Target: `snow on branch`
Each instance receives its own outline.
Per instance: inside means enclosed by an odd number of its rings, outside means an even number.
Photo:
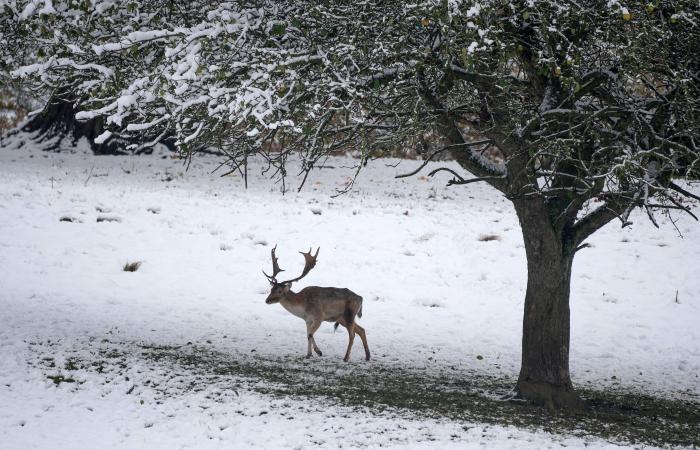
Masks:
[[[226,154],[232,170],[240,170],[252,153],[262,154],[273,172],[284,178],[289,152],[297,152],[306,172],[333,151],[351,152],[359,157],[358,166],[389,149],[405,148],[434,135],[464,169],[496,186],[512,199],[536,196],[545,201],[557,228],[574,227],[580,212],[615,196],[626,204],[611,204],[593,217],[625,216],[634,206],[672,205],[680,195],[675,178],[698,175],[699,109],[697,54],[700,50],[699,12],[692,0],[681,0],[661,6],[612,1],[605,8],[546,0],[503,4],[500,0],[431,2],[318,2],[302,0],[260,0],[225,2],[139,2],[123,0],[93,2],[18,0],[1,12],[11,45],[2,48],[3,61],[13,74],[42,92],[52,92],[77,104],[80,119],[103,117],[111,133],[144,137],[148,143],[168,138],[186,154],[213,145]],[[468,141],[484,139],[503,158],[496,160],[469,146]],[[472,180],[455,177],[455,184]]]

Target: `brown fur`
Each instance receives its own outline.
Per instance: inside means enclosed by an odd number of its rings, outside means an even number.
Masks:
[[[291,291],[289,284],[275,284],[266,300],[267,304],[279,303],[292,314],[303,319],[307,325],[308,348],[307,357],[311,356],[312,348],[320,357],[322,353],[316,344],[313,335],[323,321],[335,322],[335,328],[342,324],[349,332],[349,342],[345,357],[345,361],[349,360],[351,350],[355,334],[359,335],[362,341],[367,361],[371,358],[365,334],[365,330],[356,323],[356,317],[362,317],[362,297],[345,288],[323,287],[311,286],[303,289],[297,293]]]

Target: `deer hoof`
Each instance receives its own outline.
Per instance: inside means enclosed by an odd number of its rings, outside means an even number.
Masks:
[[[343,361],[346,362],[350,361],[349,360],[349,357],[345,356],[347,357],[344,357]]]
[[[317,351],[318,356],[321,357],[323,355],[322,352],[323,351],[318,350],[320,351]]]
[[[369,361],[370,359],[370,355],[366,355],[366,361]]]
[[[308,359],[312,357],[312,354],[310,353],[306,355],[307,360]]]

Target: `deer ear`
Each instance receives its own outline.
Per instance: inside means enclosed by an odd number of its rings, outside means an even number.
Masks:
[[[284,289],[285,291],[289,291],[291,287],[291,283],[284,283]]]

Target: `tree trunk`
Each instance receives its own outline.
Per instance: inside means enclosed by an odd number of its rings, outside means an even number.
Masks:
[[[20,131],[32,134],[32,141],[39,143],[45,143],[43,149],[53,151],[59,151],[65,148],[73,148],[81,138],[85,138],[95,154],[125,154],[124,146],[129,143],[119,139],[112,138],[101,144],[94,143],[94,139],[104,131],[102,117],[85,121],[78,121],[75,117],[76,112],[71,102],[56,98],[51,98],[43,111],[29,119],[22,127]]]
[[[72,102],[58,98],[53,98],[48,101],[43,111],[30,118],[19,128],[9,132],[8,137],[20,133],[26,133],[28,140],[37,144],[41,144],[41,148],[48,151],[60,151],[74,148],[81,138],[85,138],[94,154],[99,155],[123,155],[131,152],[125,149],[130,144],[140,142],[135,138],[111,137],[101,144],[95,143],[95,139],[105,130],[104,119],[100,117],[79,122],[75,117],[76,113]],[[171,151],[175,152],[174,137],[170,136],[160,142]],[[151,153],[153,148],[148,147],[139,149],[135,153]],[[203,151],[199,147],[197,151]]]
[[[579,409],[583,407],[583,403],[574,390],[569,371],[570,316],[569,301],[573,254],[567,254],[560,236],[552,228],[546,208],[539,202],[527,201],[527,204],[515,204],[522,229],[527,257],[528,279],[524,308],[521,369],[516,388],[519,397],[553,409]]]

